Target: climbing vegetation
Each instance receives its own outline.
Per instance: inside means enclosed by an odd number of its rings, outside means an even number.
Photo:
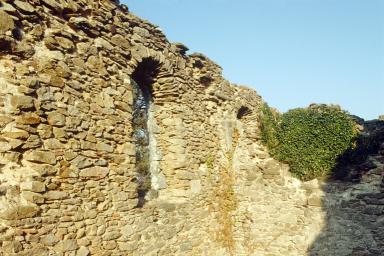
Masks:
[[[358,132],[354,122],[347,113],[334,106],[320,105],[312,105],[307,108],[298,108],[290,110],[284,114],[280,114],[272,109],[265,103],[261,109],[261,133],[262,141],[268,148],[273,156],[277,159],[289,164],[294,175],[302,180],[309,180],[315,178],[325,178],[329,176],[336,165],[338,157],[354,145],[354,142]]]

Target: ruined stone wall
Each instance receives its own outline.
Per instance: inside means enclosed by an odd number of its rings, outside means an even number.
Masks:
[[[258,107],[262,100],[253,89],[232,85],[221,76],[221,68],[201,54],[186,55],[186,47],[181,44],[168,42],[159,28],[130,14],[126,7],[110,1],[14,0],[0,2],[0,255],[306,255],[326,224],[327,211],[321,207],[325,195],[321,186],[315,182],[303,184],[289,175],[287,166],[272,159],[260,143],[258,131]],[[150,92],[149,107],[146,111],[148,139],[140,147],[134,134],[135,96],[134,89],[147,88]],[[143,167],[137,157],[138,148],[148,148],[147,168],[148,184],[142,187],[138,170]],[[375,219],[381,229],[382,219]],[[367,231],[362,236],[370,238]]]

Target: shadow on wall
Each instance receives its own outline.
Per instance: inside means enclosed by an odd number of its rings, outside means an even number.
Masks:
[[[363,123],[364,129],[357,141],[357,148],[347,151],[338,159],[338,163],[334,171],[334,180],[325,183],[322,187],[324,193],[323,204],[323,210],[326,214],[325,226],[309,250],[309,255],[314,256],[384,256],[384,181],[383,177],[384,173],[384,122],[375,120]]]
[[[132,117],[133,137],[135,142],[136,156],[136,177],[138,201],[137,207],[143,207],[147,192],[151,189],[150,156],[150,134],[148,129],[149,115],[150,108],[153,103],[152,86],[159,70],[159,63],[153,60],[148,58],[139,63],[132,75],[133,107]]]

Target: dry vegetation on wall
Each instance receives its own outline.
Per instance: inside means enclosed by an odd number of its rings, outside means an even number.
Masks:
[[[238,201],[236,198],[234,190],[235,180],[233,167],[233,156],[239,137],[238,131],[234,130],[232,137],[232,148],[227,151],[224,156],[224,161],[220,161],[218,168],[215,168],[216,159],[211,154],[207,157],[206,164],[208,168],[208,173],[210,182],[216,182],[216,186],[214,190],[212,190],[210,197],[211,201],[210,205],[210,211],[217,214],[216,218],[219,228],[215,230],[213,236],[217,242],[221,244],[227,251],[230,255],[234,255],[235,248],[234,233],[234,225],[233,212],[238,208]],[[216,180],[213,180],[211,174],[215,169],[218,172]]]
[[[294,175],[303,180],[308,180],[316,178],[325,178],[331,175],[337,163],[338,157],[350,148],[354,147],[354,142],[358,132],[356,125],[349,115],[345,112],[334,106],[318,105],[312,105],[307,108],[299,108],[290,110],[282,115],[271,109],[266,103],[261,109],[261,129],[262,141],[269,149],[274,157],[289,164]]]

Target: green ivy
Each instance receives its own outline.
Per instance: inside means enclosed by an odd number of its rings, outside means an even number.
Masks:
[[[357,134],[356,125],[345,111],[343,111],[336,107],[323,105],[314,105],[308,108],[299,108],[290,110],[284,114],[280,114],[273,110],[265,103],[261,109],[261,134],[262,142],[267,146],[274,157],[289,164],[294,175],[302,180],[309,180],[315,178],[323,178],[329,176],[336,164],[337,158],[353,145],[354,140]]]

